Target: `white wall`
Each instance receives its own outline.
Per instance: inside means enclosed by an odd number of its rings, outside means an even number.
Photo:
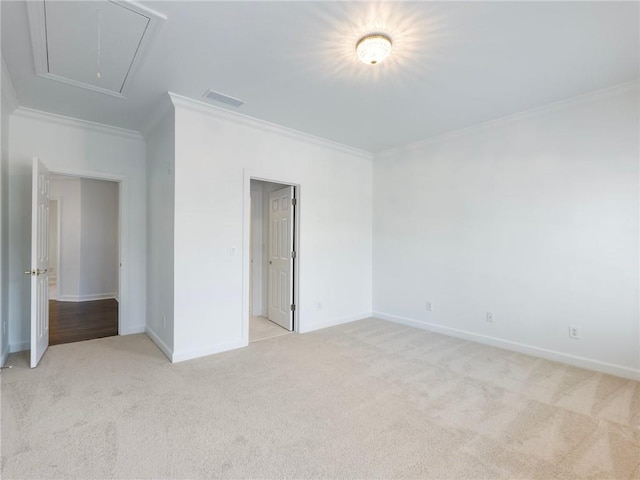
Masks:
[[[0,111],[0,195],[0,367],[4,364],[9,352],[8,320],[9,316],[9,296],[8,292],[9,278],[8,272],[9,258],[8,238],[9,233],[8,182],[10,127],[10,114],[18,107],[18,102],[13,85],[3,58],[0,58],[1,62],[0,88],[1,92]]]
[[[147,252],[147,333],[171,360],[173,354],[174,308],[174,136],[174,116],[172,106],[147,137],[148,227]]]
[[[117,298],[118,293],[119,235],[119,184],[115,182],[82,178],[81,184],[81,267],[79,293],[81,299],[104,298]]]
[[[48,269],[49,283],[57,283],[58,269],[59,269],[58,262],[59,249],[58,248],[59,226],[59,207],[60,203],[58,199],[50,199],[49,206],[49,265]],[[50,193],[53,189],[53,180],[51,180]]]
[[[48,168],[57,173],[77,174],[86,177],[102,177],[121,181],[122,218],[121,283],[119,318],[119,333],[124,334],[144,331],[146,315],[146,147],[141,135],[132,132],[29,110],[21,107],[11,115],[9,182],[9,295],[10,341],[12,351],[29,348],[29,279],[22,272],[29,267],[30,235],[31,174],[32,156],[38,156]]]
[[[299,325],[303,332],[368,316],[371,308],[372,166],[369,155],[221,110],[174,97],[176,121],[175,222],[175,343],[174,360],[183,360],[245,345],[248,341],[244,315],[248,315],[249,255],[249,176],[299,185],[300,237],[300,260]],[[239,255],[231,255],[231,248],[237,247]],[[243,288],[247,289],[247,299],[243,298]],[[322,311],[316,308],[319,302],[323,305]]]
[[[639,130],[637,85],[628,85],[571,100],[376,156],[374,164],[374,313],[382,317],[634,378],[640,378],[639,319]],[[580,326],[580,340],[569,339],[569,324]],[[495,314],[493,324],[485,321],[488,310]],[[426,312],[425,301],[433,301],[433,312]]]
[[[81,235],[82,231],[81,206],[82,200],[81,179],[77,177],[52,176],[50,183],[50,189],[51,195],[59,198],[60,212],[60,264],[57,279],[58,301],[70,301],[79,300],[80,294],[81,270]]]

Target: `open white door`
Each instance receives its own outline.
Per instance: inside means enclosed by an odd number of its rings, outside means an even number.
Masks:
[[[49,345],[48,265],[49,259],[49,193],[50,177],[49,172],[36,157],[33,161],[32,184],[32,233],[31,256],[31,268],[24,273],[31,275],[31,347],[30,364],[31,368],[35,368]]]
[[[286,187],[270,194],[269,201],[269,250],[268,263],[269,287],[268,318],[289,331],[293,331],[293,319],[295,306],[293,304],[293,259],[295,255],[293,247],[293,221],[294,187]]]

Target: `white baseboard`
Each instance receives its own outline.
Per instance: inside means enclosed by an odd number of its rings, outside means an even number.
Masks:
[[[58,295],[57,300],[63,302],[80,302],[100,300],[111,299],[117,299],[117,293],[105,293],[103,294],[79,295]]]
[[[307,333],[321,329],[331,327],[348,323],[355,321],[364,319],[372,317],[372,312],[365,312],[358,314],[354,315],[335,319],[324,320],[319,322],[316,322],[310,325],[301,324],[299,328],[299,333]]]
[[[174,351],[170,360],[175,363],[207,356],[248,346],[248,342],[242,339],[237,341],[213,345],[196,349],[176,352]]]
[[[14,353],[23,351],[30,350],[30,342],[28,341],[24,341],[26,342],[22,342],[10,343],[9,348],[9,353]]]
[[[173,353],[172,349],[163,341],[157,333],[147,326],[146,329],[146,333],[156,345],[165,355],[172,362]]]
[[[392,322],[438,333],[500,348],[575,366],[638,381],[640,377],[640,371],[632,368],[577,356],[535,346],[520,343],[480,334],[469,331],[435,324],[381,312],[373,312],[374,317]]]

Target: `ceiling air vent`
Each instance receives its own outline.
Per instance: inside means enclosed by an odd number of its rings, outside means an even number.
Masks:
[[[235,107],[239,107],[245,103],[244,101],[212,90],[208,90],[203,96],[208,99]]]

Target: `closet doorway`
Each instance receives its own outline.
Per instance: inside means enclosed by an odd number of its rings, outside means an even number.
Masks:
[[[295,186],[251,179],[250,183],[251,199],[250,266],[249,311],[249,343],[288,334],[295,330],[295,264],[297,260],[296,243],[297,200]]]

